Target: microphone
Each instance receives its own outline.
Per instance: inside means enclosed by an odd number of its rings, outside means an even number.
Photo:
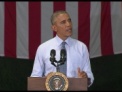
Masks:
[[[62,57],[60,59],[61,65],[65,63],[64,62],[66,61],[66,50],[65,49],[61,49],[60,56]]]
[[[50,53],[51,58],[50,56],[51,65],[52,63],[55,67],[56,65],[53,63],[56,62],[55,57],[56,53],[54,49],[52,49]]]

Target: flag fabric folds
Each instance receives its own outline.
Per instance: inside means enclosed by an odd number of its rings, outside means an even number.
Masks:
[[[34,59],[37,48],[40,44],[55,36],[55,34],[51,29],[51,25],[50,18],[53,12],[57,10],[65,10],[70,14],[73,24],[73,33],[72,37],[73,37],[85,43],[88,48],[90,54],[90,58],[92,58],[102,56],[118,54],[122,53],[122,40],[121,42],[122,36],[122,2],[111,1],[105,2],[100,1],[96,2],[88,1],[90,2],[72,1],[64,1],[60,2],[48,1],[28,2],[30,1],[16,1],[10,2],[5,1],[1,1],[0,4],[0,56],[19,58],[30,59]]]

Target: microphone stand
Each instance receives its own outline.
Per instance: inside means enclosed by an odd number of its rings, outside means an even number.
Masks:
[[[62,60],[62,59],[58,61],[56,61],[55,59],[51,61],[51,64],[55,66],[56,67],[56,71],[59,72],[60,72],[60,70],[59,66],[63,64],[64,64],[65,60]],[[57,64],[56,66],[54,62],[58,63]]]
[[[55,61],[57,62],[56,71],[59,72],[60,72],[59,64],[60,66],[59,62]]]

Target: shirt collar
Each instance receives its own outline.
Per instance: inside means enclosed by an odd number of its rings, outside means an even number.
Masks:
[[[57,45],[60,46],[63,41],[63,40],[56,35],[55,38],[57,42]],[[68,46],[71,46],[71,37],[69,37],[64,41],[66,42]]]

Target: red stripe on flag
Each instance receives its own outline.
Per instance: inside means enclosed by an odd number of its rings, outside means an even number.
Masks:
[[[90,34],[90,2],[79,2],[78,5],[78,39],[86,44],[86,45],[89,51]]]
[[[101,49],[102,55],[108,55],[113,54],[112,38],[112,30],[111,27],[112,29],[111,24],[111,15],[110,6],[110,2],[102,2],[101,5]]]
[[[64,1],[60,2],[56,2],[52,3],[54,4],[54,12],[58,10],[65,10],[65,6],[66,6]],[[57,35],[55,34],[57,33],[53,32],[53,36]]]
[[[41,3],[39,2],[29,2],[29,58],[32,59],[36,56],[35,55],[37,48],[41,42],[40,37],[41,39],[41,31],[40,33],[41,25],[41,13],[40,15],[41,11]]]
[[[11,57],[15,57],[16,59],[16,2],[5,2],[5,26],[4,24],[5,32],[4,34],[6,35],[4,35],[5,39],[4,37],[5,41],[4,46],[5,46],[4,51],[5,49],[5,56]]]

